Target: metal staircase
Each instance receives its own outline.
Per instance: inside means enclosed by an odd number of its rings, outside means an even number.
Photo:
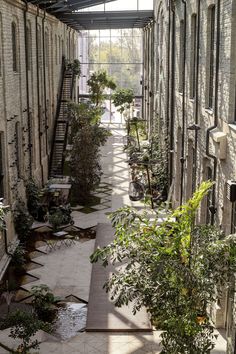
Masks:
[[[67,104],[72,100],[73,94],[74,84],[75,78],[72,69],[68,69],[64,67],[62,75],[61,91],[58,103],[56,118],[54,129],[53,140],[51,152],[49,174],[50,177],[59,176],[63,176],[63,169],[65,157],[65,152],[67,141],[69,120],[68,117],[68,111]]]

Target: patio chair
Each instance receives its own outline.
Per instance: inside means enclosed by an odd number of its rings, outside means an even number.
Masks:
[[[50,252],[56,250],[57,246],[58,248],[57,241],[51,240],[45,240],[46,246],[46,251]]]
[[[64,244],[68,247],[72,245],[73,244],[75,244],[75,237],[71,235],[67,235],[64,240]]]

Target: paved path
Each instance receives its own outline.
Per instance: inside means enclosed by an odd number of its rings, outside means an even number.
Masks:
[[[103,331],[121,331],[125,332],[146,331],[151,331],[151,325],[147,313],[144,308],[135,315],[132,314],[132,303],[128,306],[123,306],[120,308],[115,307],[108,294],[103,290],[103,285],[110,275],[115,271],[115,267],[109,265],[104,268],[100,263],[95,263],[92,268],[92,272],[88,308],[88,313],[86,331],[92,332]],[[95,245],[95,248],[99,247],[103,247],[109,244],[114,239],[114,231],[110,224],[99,224],[97,228],[97,233]]]
[[[39,354],[147,354],[156,354],[160,353],[160,331],[154,331],[151,333],[110,333],[106,332],[98,333],[78,333],[78,335],[67,341],[61,342],[51,336],[44,333],[39,333],[38,337],[41,342]],[[76,292],[76,295],[85,299],[89,297],[89,290],[91,270],[91,266],[89,262],[89,257],[94,248],[94,239],[84,243],[79,242],[75,245],[69,248],[62,249],[37,258],[44,267],[33,270],[31,274],[40,275],[40,280],[36,283],[43,284],[47,284],[56,294],[64,296]],[[101,223],[109,224],[106,213],[113,211],[125,204],[130,204],[128,193],[128,186],[129,182],[126,155],[123,151],[123,142],[124,130],[118,128],[115,125],[111,127],[113,135],[102,150],[102,163],[105,174],[103,181],[108,182],[112,185],[111,204],[105,210],[99,210],[90,214],[85,214],[75,210],[73,214],[76,224],[81,227],[86,228]],[[14,341],[8,337],[9,331],[0,331],[0,342],[13,346]],[[213,353],[216,354],[224,354],[225,342],[221,336]],[[6,354],[7,352],[0,348],[0,354]],[[136,201],[135,206],[142,207]]]

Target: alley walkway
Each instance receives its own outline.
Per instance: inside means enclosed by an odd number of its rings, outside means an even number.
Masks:
[[[94,211],[88,214],[84,213],[80,207],[73,211],[73,215],[76,225],[83,228],[87,228],[99,224],[98,228],[100,233],[108,227],[110,227],[110,223],[107,217],[108,213],[115,210],[125,204],[130,204],[128,193],[129,176],[128,175],[128,167],[126,162],[126,155],[123,151],[123,142],[124,130],[115,125],[111,127],[113,134],[106,145],[102,150],[102,161],[104,173],[102,180],[102,187],[99,193],[101,198],[101,206],[94,206]],[[53,291],[57,295],[64,297],[72,294],[85,300],[89,299],[90,280],[92,267],[89,261],[89,257],[95,246],[95,240],[89,240],[82,242],[78,242],[74,245],[70,247],[60,249],[37,258],[37,261],[45,265],[40,268],[32,270],[32,274],[41,277],[38,281],[27,285],[28,288],[37,284],[47,284]],[[160,353],[160,332],[156,331],[148,333],[135,332],[129,333],[125,332],[121,333],[115,332],[85,333],[79,333],[74,337],[66,341],[61,341],[54,337],[41,332],[38,336],[41,342],[39,353],[42,354],[143,354],[147,353],[152,354],[156,354]],[[0,334],[0,341],[8,345],[12,346],[13,341],[7,337],[9,331],[2,331]],[[224,342],[221,337],[213,354],[224,354]],[[7,352],[0,348],[0,354],[6,354]],[[136,201],[134,206],[140,206]]]

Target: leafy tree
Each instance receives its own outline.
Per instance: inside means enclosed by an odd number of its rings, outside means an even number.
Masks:
[[[130,109],[134,99],[134,94],[132,89],[128,89],[120,88],[116,90],[112,96],[112,99],[115,107],[119,107],[117,110],[122,114],[123,114],[125,110]]]
[[[38,340],[32,340],[32,337],[40,330],[51,331],[51,326],[47,323],[40,321],[34,313],[29,313],[19,310],[18,310],[13,313],[9,314],[9,315],[0,325],[1,329],[10,328],[10,334],[9,336],[15,339],[20,339],[22,342],[18,347],[16,351],[9,348],[0,343],[0,347],[1,346],[12,353],[16,353],[29,354],[29,350],[32,349],[38,348],[40,344]]]
[[[56,305],[61,299],[53,294],[50,289],[47,285],[42,284],[40,285],[31,287],[32,303],[37,314],[40,320],[45,320],[49,318],[50,318],[51,314],[54,310]]]
[[[109,89],[113,90],[117,87],[113,79],[106,74],[108,73],[104,70],[100,71],[99,71],[92,74],[87,82],[87,83],[89,87],[89,91],[91,95],[91,102],[95,104],[98,107],[103,101],[105,97],[104,98],[104,93],[105,89]]]
[[[110,133],[106,128],[99,126],[99,112],[101,112],[100,107],[93,107],[88,103],[76,105],[76,104],[70,106],[72,111],[71,118],[71,131],[72,149],[70,153],[70,160],[69,164],[71,172],[72,181],[74,186],[73,191],[73,198],[84,205],[90,201],[91,197],[91,192],[97,187],[100,182],[100,178],[102,173],[101,169],[99,148],[104,145]]]
[[[19,240],[23,243],[25,243],[29,238],[31,234],[31,227],[33,223],[33,219],[31,215],[29,214],[24,202],[20,199],[17,202],[16,207],[13,214],[14,216],[14,222],[15,230],[18,236]]]
[[[105,267],[109,262],[116,264],[121,261],[123,266],[108,279],[104,286],[106,290],[110,292],[115,305],[119,307],[132,301],[134,314],[144,305],[151,315],[152,321],[156,326],[162,329],[162,354],[209,354],[214,345],[213,325],[209,316],[208,309],[216,299],[216,289],[228,284],[236,269],[236,235],[230,235],[223,238],[219,231],[206,225],[193,227],[194,218],[201,201],[212,186],[212,182],[203,182],[192,198],[185,204],[174,210],[167,220],[158,225],[158,220],[150,221],[145,214],[141,214],[129,207],[125,207],[112,214],[111,221],[116,230],[116,238],[111,244],[101,249],[97,249],[90,258],[92,262],[101,261]]]

